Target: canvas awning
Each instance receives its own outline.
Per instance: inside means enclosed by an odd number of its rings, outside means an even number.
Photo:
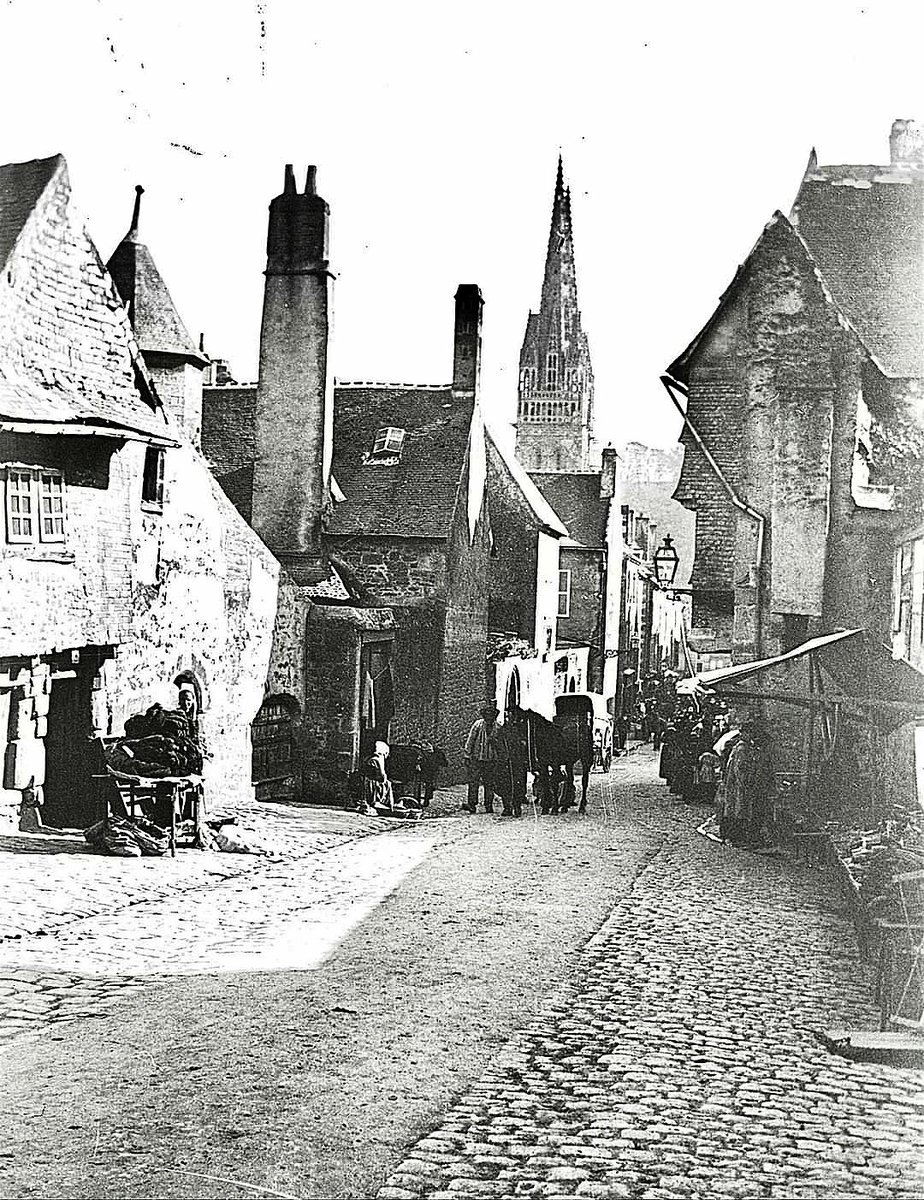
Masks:
[[[823,707],[839,704],[864,710],[886,728],[918,719],[924,720],[924,675],[904,660],[895,660],[889,649],[861,629],[839,631],[810,640],[782,655],[710,671],[679,682],[678,694],[701,696],[709,694],[745,700],[771,700],[807,707]]]

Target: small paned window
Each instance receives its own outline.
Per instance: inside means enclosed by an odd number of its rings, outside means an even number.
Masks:
[[[65,539],[65,502],[62,472],[47,469],[9,468],[6,473],[5,490],[6,534],[7,542],[13,544],[63,543]]]
[[[6,493],[7,540],[12,543],[30,543],[36,540],[35,502],[33,482],[34,472],[10,469],[7,474]]]
[[[57,472],[41,471],[40,476],[40,540],[44,542],[63,542],[65,537],[64,522],[64,506],[63,477]]]
[[[559,358],[558,353],[553,351],[548,353],[546,367],[546,387],[550,389],[558,387]]]
[[[570,616],[571,587],[571,577],[572,573],[570,569],[563,569],[558,571],[558,599],[557,616],[566,618]]]
[[[373,456],[400,456],[402,451],[406,433],[405,429],[396,427],[384,427],[377,431],[372,451]]]
[[[161,447],[150,446],[146,449],[142,487],[142,503],[153,508],[162,509],[164,496],[165,450]]]

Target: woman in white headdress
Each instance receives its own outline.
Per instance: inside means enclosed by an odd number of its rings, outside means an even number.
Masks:
[[[363,787],[364,805],[377,811],[384,806],[390,811],[394,808],[394,799],[392,785],[386,773],[386,763],[389,753],[389,746],[384,742],[376,740],[373,753],[364,760],[362,765]]]

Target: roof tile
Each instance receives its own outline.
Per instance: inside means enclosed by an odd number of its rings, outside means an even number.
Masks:
[[[466,460],[474,402],[453,396],[451,386],[417,387],[386,385],[337,386],[335,392],[334,451],[333,472],[346,499],[335,507],[327,532],[333,536],[360,535],[442,538],[449,536]],[[377,430],[389,425],[407,430],[399,461],[386,463],[367,461]]]

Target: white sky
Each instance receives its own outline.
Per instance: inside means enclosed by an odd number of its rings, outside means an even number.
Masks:
[[[788,211],[813,143],[822,162],[887,162],[891,119],[924,116],[924,75],[920,67],[924,5],[906,0],[781,0],[771,5],[729,0],[653,0],[636,4],[490,0],[450,6],[434,0],[211,0],[7,0],[0,9],[1,162],[65,153],[79,205],[105,257],[127,228],[136,181],[146,186],[141,228],[193,338],[204,330],[208,352],[229,359],[238,379],[255,377],[268,202],[282,187],[284,163],[319,165],[319,190],[332,208],[332,268],[338,273],[333,371],[342,378],[445,383],[451,374],[452,297],[458,282],[478,282],[486,298],[484,404],[495,425],[513,419],[519,346],[528,309],[538,303],[557,155],[560,147],[572,188],[579,289],[596,372],[598,419],[604,439],[670,444],[678,431],[657,377],[700,327],[775,208]]]

